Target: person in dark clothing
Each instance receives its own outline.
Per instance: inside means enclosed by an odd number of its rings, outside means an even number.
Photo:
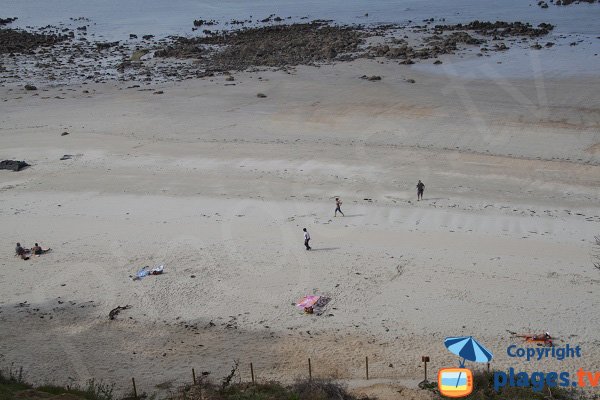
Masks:
[[[417,193],[418,201],[423,199],[424,188],[425,187],[424,183],[420,180],[419,180],[416,186],[417,188]]]
[[[37,243],[35,243],[35,246],[31,249],[31,253],[35,255],[39,256],[46,253],[50,252],[52,250],[49,248],[43,248]]]
[[[311,250],[311,248],[309,244],[310,238],[310,236],[306,228],[303,228],[304,236],[304,244],[306,248],[306,250]]]
[[[25,254],[25,250],[21,245],[20,243],[16,243],[16,246],[15,251],[16,255],[21,256]]]
[[[31,249],[32,253],[36,255],[40,255],[43,254],[43,250],[39,245],[38,243],[35,243],[34,247]]]
[[[336,208],[334,213],[334,217],[338,217],[337,216],[338,211],[343,217],[344,215],[344,214],[341,210],[341,206],[342,202],[340,198],[336,198]]]
[[[15,252],[17,257],[18,255],[21,259],[26,260],[28,260],[30,256],[26,255],[30,252],[29,251],[23,248],[20,243],[17,243],[16,245]]]

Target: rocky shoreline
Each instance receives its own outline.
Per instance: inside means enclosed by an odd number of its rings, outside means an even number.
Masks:
[[[537,49],[543,48],[536,40],[549,34],[554,27],[546,22],[536,26],[518,21],[513,22],[499,21],[494,22],[474,21],[463,24],[441,24],[445,19],[427,19],[419,23],[410,22],[406,25],[336,25],[329,21],[316,20],[312,22],[281,24],[282,18],[270,16],[262,26],[220,31],[205,30],[202,35],[194,37],[171,37],[156,39],[151,35],[129,34],[129,40],[111,42],[92,40],[88,34],[89,20],[83,18],[75,20],[76,28],[54,27],[50,26],[35,30],[0,28],[0,84],[43,82],[56,84],[117,81],[162,82],[204,77],[257,68],[289,69],[297,66],[350,61],[360,58],[382,58],[402,64],[411,64],[432,58],[435,64],[442,64],[438,56],[473,51],[480,57],[491,51],[506,51],[511,42]],[[193,24],[198,28],[212,25],[216,21],[194,20]],[[0,20],[6,25],[10,25],[14,18]],[[232,21],[231,25],[243,24],[248,21]]]
[[[538,0],[537,5],[541,8],[545,9],[549,7],[548,3],[553,4],[557,6],[566,6],[570,5],[583,3],[586,4],[592,4],[596,3],[600,4],[600,0],[550,0],[547,2],[544,0]]]
[[[316,63],[337,60],[351,60],[359,50],[359,46],[365,43],[365,39],[369,34],[360,27],[332,26],[325,22],[314,21],[310,23],[285,25],[277,25],[229,31],[192,39],[176,38],[173,44],[154,53],[156,57],[196,58],[205,62],[208,69],[220,71],[241,70],[253,67],[284,67],[302,65],[312,65]]]
[[[51,34],[46,34],[10,29],[0,29],[0,54],[8,53],[9,55],[14,57],[15,53],[28,54],[34,54],[34,50],[43,47],[53,46],[61,42],[69,39],[70,37],[65,35]]]

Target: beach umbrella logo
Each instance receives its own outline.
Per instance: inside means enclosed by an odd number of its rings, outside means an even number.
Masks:
[[[447,368],[441,369],[438,373],[438,388],[443,396],[455,398],[468,396],[473,390],[473,375],[470,369],[465,368],[465,361],[484,363],[490,362],[494,355],[486,348],[471,336],[463,337],[449,337],[444,340],[444,344],[450,352],[459,356],[459,368]]]

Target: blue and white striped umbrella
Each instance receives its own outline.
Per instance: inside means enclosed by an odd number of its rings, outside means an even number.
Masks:
[[[444,340],[445,345],[449,351],[459,356],[463,359],[460,367],[464,367],[464,361],[467,360],[474,362],[482,362],[482,363],[491,361],[493,357],[492,353],[482,345],[475,340],[471,335],[466,337],[449,337]]]

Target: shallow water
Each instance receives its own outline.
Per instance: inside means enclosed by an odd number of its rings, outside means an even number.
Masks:
[[[600,57],[595,55],[600,49],[600,4],[581,4],[562,7],[552,5],[547,9],[538,8],[536,1],[518,0],[401,0],[339,0],[333,1],[311,0],[300,1],[284,0],[213,0],[205,1],[183,0],[85,0],[0,0],[1,17],[17,16],[19,20],[12,26],[24,27],[28,26],[63,25],[71,28],[82,25],[83,21],[73,21],[69,18],[87,17],[92,25],[88,30],[90,39],[101,40],[128,40],[130,32],[138,35],[153,34],[158,38],[173,35],[191,36],[198,33],[192,30],[194,19],[217,20],[219,25],[206,28],[213,29],[233,28],[227,23],[233,19],[252,19],[253,23],[272,14],[285,18],[289,22],[301,21],[302,16],[311,19],[330,19],[342,24],[364,24],[420,22],[427,18],[445,18],[446,23],[467,22],[474,20],[519,20],[532,23],[549,22],[556,26],[555,31],[542,41],[553,41],[561,45],[551,49],[544,49],[534,53],[530,50],[513,48],[508,53],[497,53],[489,57],[453,61],[454,69],[447,66],[440,68],[423,63],[413,68],[443,73],[484,77],[489,74],[492,65],[495,73],[512,76],[527,76],[532,74],[573,75],[597,73]],[[571,47],[568,43],[583,39],[578,46]]]
[[[575,34],[562,38],[554,33],[538,41],[543,45],[547,42],[556,42],[554,47],[537,50],[531,49],[529,44],[507,44],[512,47],[507,52],[490,52],[484,57],[476,57],[477,48],[472,49],[463,57],[450,57],[441,65],[434,65],[430,62],[419,63],[412,66],[413,69],[431,73],[477,79],[498,79],[503,77],[518,78],[559,78],[569,76],[576,76],[580,77],[597,75],[600,71],[600,41],[595,36],[589,35]],[[570,46],[570,43],[582,40],[577,46]]]

